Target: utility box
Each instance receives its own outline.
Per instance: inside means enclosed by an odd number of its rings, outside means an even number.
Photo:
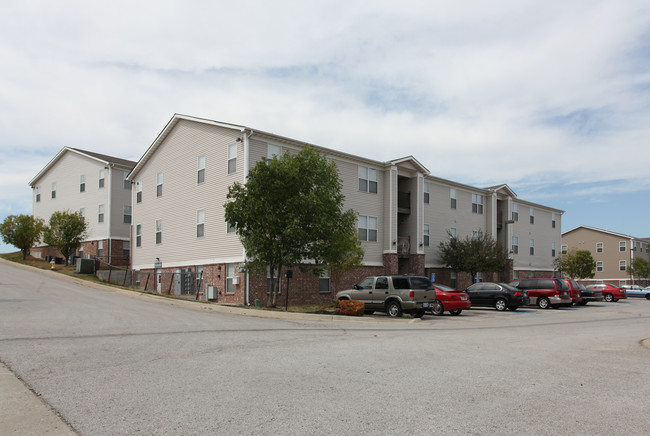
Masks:
[[[76,258],[76,273],[81,274],[95,274],[95,259],[90,259]]]
[[[207,288],[207,299],[210,300],[217,300],[218,296],[217,295],[217,288],[216,286],[208,285]]]

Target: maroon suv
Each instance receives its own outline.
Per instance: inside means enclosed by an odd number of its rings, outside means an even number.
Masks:
[[[521,279],[511,282],[510,285],[522,290],[526,290],[530,298],[530,304],[534,305],[538,305],[540,309],[547,309],[550,307],[557,308],[561,306],[572,306],[572,301],[568,285],[564,280],[556,278],[550,278],[540,279],[533,278],[529,279]]]
[[[582,289],[581,291],[580,286],[574,279],[565,279],[564,281],[566,282],[569,288],[572,301],[573,305],[583,305],[587,303],[586,302],[583,304],[584,298],[582,294]]]

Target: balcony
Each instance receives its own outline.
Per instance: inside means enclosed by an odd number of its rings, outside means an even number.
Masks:
[[[410,192],[398,192],[398,213],[406,214],[410,214]]]
[[[408,256],[410,253],[410,237],[406,236],[407,237],[401,236],[399,237],[398,238],[397,247],[397,251],[398,255],[403,256]]]

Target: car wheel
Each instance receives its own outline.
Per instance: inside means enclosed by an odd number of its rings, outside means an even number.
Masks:
[[[605,294],[604,299],[606,302],[610,302],[614,301],[613,295],[611,294]]]
[[[450,313],[451,315],[456,316],[460,315],[462,313],[462,309],[458,309],[454,310],[451,310]]]
[[[645,298],[648,300],[650,300],[650,294],[646,294]]]
[[[585,306],[588,302],[589,301],[584,301],[584,300],[579,303],[581,306]]]
[[[396,300],[392,300],[386,304],[386,312],[388,316],[393,317],[401,317],[402,315],[402,310],[399,302],[395,301]]]
[[[516,311],[518,308],[518,306],[511,306],[507,308],[512,311]]]
[[[548,298],[544,297],[540,297],[537,301],[538,307],[541,309],[548,309],[550,306],[550,302]]]
[[[444,307],[442,303],[438,300],[435,300],[432,304],[432,314],[435,316],[440,316],[442,315],[444,311]]]
[[[507,306],[507,302],[505,299],[501,298],[500,298],[496,300],[495,305],[496,310],[501,311],[502,311],[506,310]]]

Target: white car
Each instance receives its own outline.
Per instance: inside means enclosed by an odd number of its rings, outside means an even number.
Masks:
[[[621,288],[625,289],[628,297],[647,298],[645,299],[650,300],[650,287],[644,288],[638,285],[625,285]]]

